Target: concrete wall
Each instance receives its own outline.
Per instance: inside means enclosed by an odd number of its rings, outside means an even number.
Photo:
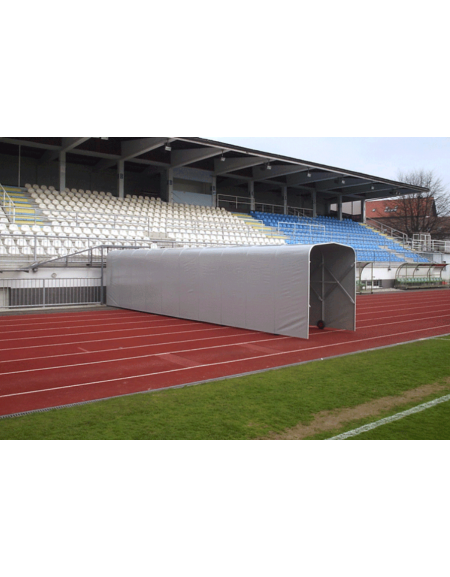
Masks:
[[[36,273],[14,272],[5,271],[0,277],[3,280],[7,279],[24,280],[42,279],[59,278],[59,279],[84,278],[92,279],[101,277],[101,272],[100,268],[81,267],[65,268],[57,268],[44,268],[38,269]]]
[[[173,202],[178,204],[182,204],[194,206],[206,206],[211,207],[213,203],[212,202],[213,199],[211,194],[202,194],[190,192],[183,191],[176,189],[173,193]]]
[[[74,164],[68,162],[66,168],[66,187],[71,188],[104,191],[117,195],[118,188],[116,167],[99,172],[90,167]],[[26,183],[53,186],[59,190],[59,162],[55,161],[40,165],[37,160],[28,158],[21,158],[21,171],[20,186],[24,186]],[[159,195],[160,179],[159,175],[148,176],[133,172],[125,171],[125,193],[139,195],[143,193]],[[0,155],[0,183],[5,186],[18,186],[18,157],[4,155]]]

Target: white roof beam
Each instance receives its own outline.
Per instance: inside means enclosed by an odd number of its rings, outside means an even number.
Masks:
[[[215,148],[202,148],[200,149],[174,150],[173,149],[171,157],[171,168],[177,168],[182,167],[193,163],[208,159],[222,154],[222,150]]]
[[[306,184],[310,184],[323,181],[328,181],[336,179],[336,174],[328,172],[313,172],[310,170],[302,173],[298,175],[292,175],[287,178],[287,186],[296,186]],[[307,175],[310,174],[310,176]]]
[[[334,178],[332,182],[328,181],[319,182],[316,187],[315,187],[317,191],[332,191],[336,189],[342,189],[349,188],[360,185],[363,186],[370,187],[371,183],[363,179],[359,179],[342,176],[343,177]]]
[[[255,181],[259,181],[266,180],[273,178],[277,178],[294,174],[302,173],[303,172],[307,172],[308,168],[300,165],[273,165],[269,171],[265,167],[262,166],[253,168],[253,177]]]
[[[122,155],[121,160],[127,161],[168,144],[174,140],[166,137],[153,137],[149,138],[146,138],[122,142]]]
[[[171,142],[171,140],[166,137],[153,137],[149,138],[145,138],[122,142],[122,155],[115,160],[103,159],[94,168],[95,171],[101,171],[109,168],[115,165],[119,161],[128,161],[160,147]]]
[[[351,194],[363,194],[365,193],[370,194],[374,194],[380,192],[384,192],[388,190],[392,190],[395,188],[391,185],[378,183],[367,183],[366,185],[356,186],[351,186]],[[344,194],[348,196],[345,192]]]
[[[45,153],[42,157],[39,162],[42,164],[50,162],[58,158],[59,154],[68,152],[76,148],[91,138],[92,137],[62,137],[62,145],[59,149],[55,150],[50,150]]]
[[[13,138],[0,138],[0,142],[3,142],[15,145],[25,146],[35,148],[47,150],[55,150],[60,151],[60,146],[46,144],[42,143],[38,143],[21,139]]]
[[[227,175],[227,173],[236,171],[257,166],[262,164],[267,163],[267,159],[259,157],[245,157],[241,158],[227,158],[225,162],[221,162],[221,160],[215,160],[215,172],[214,170],[216,176],[223,175]]]

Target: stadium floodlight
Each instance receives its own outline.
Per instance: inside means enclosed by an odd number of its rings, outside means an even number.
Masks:
[[[312,176],[310,169],[308,169],[307,176],[309,178],[313,177]]]
[[[266,166],[266,170],[270,171],[271,169],[272,171],[272,167],[269,161]]]
[[[220,160],[222,161],[220,162],[225,162],[226,160],[225,155],[224,157],[224,152],[222,152],[222,155]]]
[[[167,145],[166,143],[165,150],[165,151],[169,151],[168,152],[172,151],[172,148],[169,143]]]

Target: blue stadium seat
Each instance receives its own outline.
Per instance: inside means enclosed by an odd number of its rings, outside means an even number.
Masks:
[[[412,251],[406,249],[394,241],[360,224],[347,219],[340,221],[328,216],[319,216],[314,219],[310,218],[271,214],[259,212],[251,212],[252,216],[266,225],[277,229],[288,238],[287,244],[306,244],[326,242],[336,242],[352,246],[357,252],[358,260],[386,263],[395,262],[405,262],[406,257],[417,262],[429,262],[424,258]]]

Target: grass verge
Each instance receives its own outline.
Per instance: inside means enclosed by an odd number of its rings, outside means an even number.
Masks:
[[[317,413],[358,406],[372,400],[395,395],[431,383],[444,383],[450,375],[448,342],[442,339],[434,339],[350,356],[187,388],[120,398],[68,409],[63,409],[11,419],[0,420],[0,439],[249,439],[266,438],[292,428],[299,423],[309,425]],[[366,419],[362,422],[324,434],[323,439],[371,421]]]

